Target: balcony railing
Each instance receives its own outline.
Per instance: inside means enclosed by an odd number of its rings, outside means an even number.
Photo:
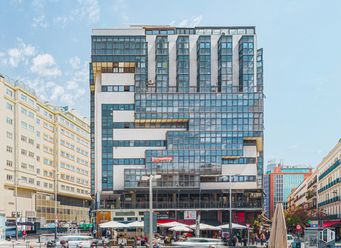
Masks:
[[[336,160],[338,161],[334,161],[336,162],[331,166],[319,176],[319,179],[320,181],[335,169],[341,164],[341,161],[340,160]]]
[[[320,193],[339,183],[341,182],[341,178],[336,178],[336,179],[324,186],[320,189],[317,191]]]
[[[166,201],[164,202],[157,201],[159,202],[153,201],[153,208],[156,209],[205,209],[218,208],[227,209],[230,207],[228,202],[216,201],[191,201],[169,202]],[[111,204],[109,203],[105,205],[101,205],[101,208],[120,209],[149,209],[149,201],[143,201],[145,202],[127,203],[128,202],[117,204]],[[262,200],[250,200],[248,201],[236,201],[232,202],[232,208],[262,208]]]
[[[329,204],[336,202],[340,200],[340,197],[338,196],[336,196],[332,198],[327,200],[320,203],[319,202],[319,207]]]
[[[335,214],[333,215],[326,215],[318,217],[316,216],[309,218],[312,220],[337,220],[341,219],[341,214]]]

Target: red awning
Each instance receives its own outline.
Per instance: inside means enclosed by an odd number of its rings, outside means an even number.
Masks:
[[[195,224],[195,220],[183,220],[167,219],[158,219],[157,222],[157,224],[162,224],[175,221],[181,223],[188,225],[192,225]]]
[[[330,221],[324,221],[323,223],[323,227],[328,227],[336,225],[341,224],[341,220],[334,220]]]

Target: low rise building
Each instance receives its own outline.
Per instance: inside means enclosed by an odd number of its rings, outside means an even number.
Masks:
[[[0,163],[0,194],[2,198],[0,202],[0,212],[5,214],[9,221],[14,221],[16,215],[20,217],[21,221],[37,221],[43,223],[54,222],[57,216],[59,221],[69,222],[74,221],[79,222],[83,221],[87,222],[89,218],[90,184],[90,145],[89,126],[87,120],[66,108],[56,107],[40,100],[33,90],[21,83],[14,82],[0,75]]]

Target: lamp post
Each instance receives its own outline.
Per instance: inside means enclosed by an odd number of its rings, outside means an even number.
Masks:
[[[229,242],[231,245],[232,241],[232,236],[233,232],[232,225],[232,176],[237,176],[240,174],[236,174],[234,175],[229,175]]]
[[[16,234],[16,240],[18,240],[18,220],[17,222],[18,216],[18,209],[17,198],[18,184],[20,180],[21,182],[21,179],[20,178],[16,178],[15,181],[15,218]]]
[[[54,237],[56,243],[57,240],[57,233],[58,229],[57,231],[58,225],[58,213],[57,209],[58,205],[57,202],[58,186],[58,176],[59,174],[55,172],[55,188],[54,197],[55,203],[54,201],[55,205],[54,207],[55,221],[55,226]]]
[[[161,177],[161,175],[151,175],[147,176],[142,176],[141,180],[144,181],[149,181],[149,247],[152,247],[153,243],[153,200],[152,185],[153,179],[160,179]]]

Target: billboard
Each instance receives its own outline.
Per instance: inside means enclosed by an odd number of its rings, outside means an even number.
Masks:
[[[196,216],[196,211],[190,211],[186,210],[188,211],[184,211],[184,219],[187,220],[196,220],[197,214]]]

